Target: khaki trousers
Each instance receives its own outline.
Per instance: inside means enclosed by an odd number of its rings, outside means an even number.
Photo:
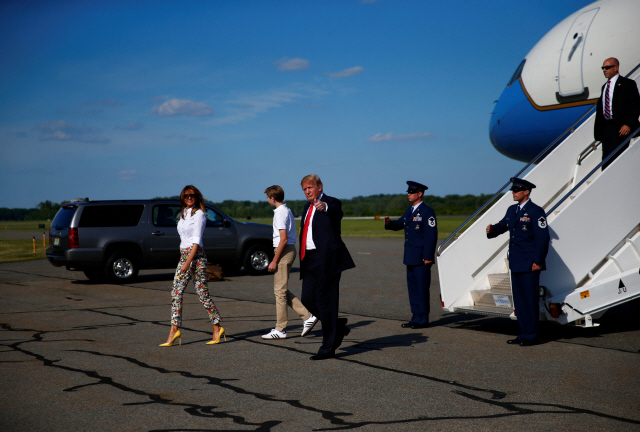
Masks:
[[[291,307],[300,317],[303,320],[309,319],[311,315],[296,296],[288,290],[288,280],[292,264],[295,259],[296,253],[295,245],[286,245],[278,263],[277,269],[274,276],[274,292],[276,300],[276,309],[277,317],[276,330],[284,332],[288,322],[288,313],[287,306]]]

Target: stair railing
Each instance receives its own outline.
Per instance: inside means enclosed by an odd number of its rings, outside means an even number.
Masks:
[[[640,126],[636,130],[629,134],[629,136],[612,152],[605,158],[583,178],[566,194],[548,211],[546,213],[547,218],[551,214],[567,199],[584,183],[597,171],[607,162],[613,158],[620,156],[615,154],[619,151],[634,138],[635,135],[640,132]]]

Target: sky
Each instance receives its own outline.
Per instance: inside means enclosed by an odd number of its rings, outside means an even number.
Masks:
[[[53,1],[4,0],[0,8],[0,207],[30,208],[45,200],[56,202],[78,198],[103,199],[141,199],[177,195],[187,183],[197,186],[208,200],[264,200],[265,187],[281,184],[288,199],[304,199],[299,180],[312,172],[321,176],[326,194],[341,198],[405,192],[407,179],[427,184],[431,195],[494,193],[525,165],[499,154],[489,142],[488,125],[492,108],[520,61],[551,28],[590,1],[563,0],[547,1],[306,0],[152,1]]]

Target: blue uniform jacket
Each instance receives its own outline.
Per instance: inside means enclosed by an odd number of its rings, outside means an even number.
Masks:
[[[509,207],[504,218],[499,222],[491,227],[491,231],[487,234],[487,238],[494,238],[508,230],[510,235],[509,250],[509,267],[512,272],[531,272],[533,263],[538,265],[545,269],[545,259],[549,248],[550,237],[544,210],[529,200],[516,217],[516,210],[518,204]]]
[[[402,217],[395,221],[390,221],[389,225],[385,225],[385,230],[396,230],[404,229],[405,233],[404,254],[403,264],[408,265],[417,265],[424,264],[423,260],[434,261],[437,242],[437,222],[434,210],[422,201],[413,214],[410,206]]]

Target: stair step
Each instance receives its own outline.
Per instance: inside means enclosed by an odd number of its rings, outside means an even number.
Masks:
[[[491,289],[495,289],[507,291],[511,291],[510,278],[509,273],[497,273],[495,274],[488,274],[488,278]]]
[[[488,290],[473,290],[470,292],[475,306],[484,306],[513,309],[513,298],[510,291],[492,289]]]
[[[464,307],[458,307],[454,308],[454,312],[473,313],[488,315],[509,316],[513,313],[513,309],[502,308],[483,306],[466,306]]]

